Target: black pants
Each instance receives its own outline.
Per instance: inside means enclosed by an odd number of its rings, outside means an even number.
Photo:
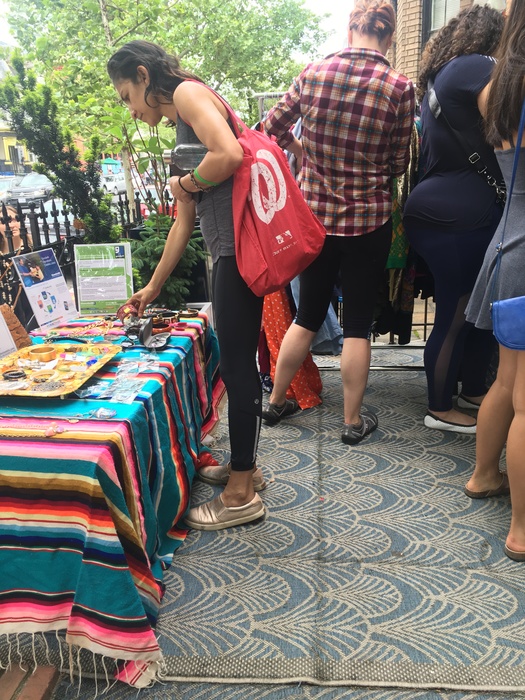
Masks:
[[[325,319],[339,272],[340,273],[343,299],[343,337],[368,338],[376,304],[379,286],[383,276],[391,244],[392,232],[392,222],[390,218],[385,224],[375,231],[357,236],[339,236],[327,235],[323,249],[318,257],[300,276],[300,291],[299,308],[295,322],[300,326],[314,332],[318,331]]]
[[[424,361],[428,392],[428,406],[431,411],[447,411],[453,408],[453,394],[458,378],[462,383],[462,393],[468,396],[480,396],[487,391],[487,372],[495,347],[495,342],[492,331],[479,329],[466,322],[465,310],[484,258],[485,252],[493,236],[501,215],[501,208],[495,204],[493,220],[489,226],[471,231],[448,229],[425,228],[425,222],[409,217],[405,218],[405,227],[411,244],[419,255],[425,260],[434,278],[436,308],[434,326],[425,346]]]
[[[255,463],[261,423],[262,403],[262,392],[256,357],[262,318],[263,298],[254,295],[240,276],[234,256],[220,257],[214,265],[212,283],[213,293],[212,297],[216,331],[220,350],[220,372],[226,388],[228,399],[228,413],[231,456],[231,466],[233,471],[246,471],[251,469]]]

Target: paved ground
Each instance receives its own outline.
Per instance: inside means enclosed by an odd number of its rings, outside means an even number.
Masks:
[[[51,700],[53,692],[60,678],[58,670],[51,666],[38,666],[33,673],[29,668],[25,670],[14,664],[10,669],[4,672],[0,671],[0,700]]]

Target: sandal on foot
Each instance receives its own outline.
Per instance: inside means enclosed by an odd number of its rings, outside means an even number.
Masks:
[[[467,398],[460,392],[457,399],[457,406],[460,408],[472,410],[479,410],[481,403],[478,404],[472,401]]]
[[[229,463],[226,465],[213,465],[201,467],[197,472],[197,478],[201,481],[213,485],[220,485],[225,486],[228,482],[231,470],[231,466]],[[252,473],[253,481],[253,485],[255,492],[260,492],[266,488],[266,484],[262,470],[257,466]]]
[[[525,551],[518,551],[508,548],[506,544],[504,547],[504,552],[511,560],[519,562],[525,562]]]
[[[262,518],[266,513],[265,507],[259,495],[255,494],[254,498],[248,503],[244,505],[236,507],[229,507],[225,506],[220,495],[211,501],[191,509],[185,519],[185,524],[194,529],[211,531],[219,530],[251,522]]]
[[[465,486],[463,490],[464,490],[465,495],[472,499],[483,499],[502,495],[506,495],[510,494],[510,489],[506,473],[501,473],[501,483],[497,488],[484,491],[473,491],[469,489]]]
[[[366,411],[363,411],[360,415],[361,421],[361,425],[349,424],[345,424],[342,431],[341,440],[346,444],[354,445],[357,444],[378,427],[378,419],[376,415]]]

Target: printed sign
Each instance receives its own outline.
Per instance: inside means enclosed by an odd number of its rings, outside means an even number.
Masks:
[[[38,324],[42,328],[50,328],[64,324],[78,315],[73,299],[57,260],[53,249],[45,249],[37,252],[33,252],[14,257],[13,261]]]
[[[98,244],[76,245],[75,250],[76,271],[80,310],[80,314],[95,315],[113,314],[133,295],[133,281],[130,243],[111,244]]]

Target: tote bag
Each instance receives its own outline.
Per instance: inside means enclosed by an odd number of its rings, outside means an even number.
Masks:
[[[224,99],[208,88],[217,95],[227,110],[237,138],[244,151],[243,162],[233,175],[233,189],[232,202],[236,258],[239,271],[249,288],[258,296],[263,296],[283,288],[318,256],[322,249],[326,232],[307,204],[291,172],[286,158],[281,148],[265,134],[248,128],[238,117]]]

